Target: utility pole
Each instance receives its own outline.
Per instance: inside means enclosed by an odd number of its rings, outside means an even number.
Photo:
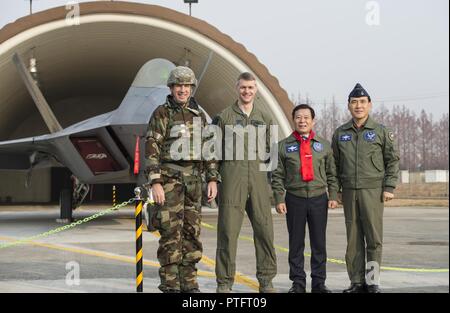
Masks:
[[[184,3],[188,3],[189,5],[189,15],[192,16],[192,4],[194,3],[198,3],[198,0],[184,0]]]

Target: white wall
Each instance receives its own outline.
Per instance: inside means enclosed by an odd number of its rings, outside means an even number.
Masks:
[[[404,170],[400,171],[400,183],[408,183],[410,182],[409,175],[409,171],[407,170]]]
[[[429,171],[425,171],[425,182],[427,183],[444,182],[448,182],[448,170],[427,170]]]

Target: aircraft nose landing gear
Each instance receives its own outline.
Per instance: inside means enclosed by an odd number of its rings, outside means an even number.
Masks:
[[[70,184],[65,184],[62,189],[60,193],[60,197],[59,201],[60,207],[60,218],[56,220],[59,223],[65,223],[65,224],[73,222],[73,218],[72,213],[75,209],[81,205],[87,195],[89,191],[89,185],[80,182],[74,175],[69,176]]]

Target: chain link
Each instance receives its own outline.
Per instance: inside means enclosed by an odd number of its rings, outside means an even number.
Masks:
[[[0,249],[27,243],[27,242],[42,238],[44,238],[54,234],[74,228],[82,224],[86,223],[117,210],[128,205],[133,203],[137,198],[130,198],[129,200],[117,205],[113,207],[97,213],[83,219],[64,226],[59,227],[55,229],[36,235],[26,238],[21,239],[13,242],[8,243],[0,244]]]

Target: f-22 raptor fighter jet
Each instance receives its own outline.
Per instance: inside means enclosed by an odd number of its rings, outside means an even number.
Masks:
[[[72,218],[72,210],[79,206],[88,192],[90,184],[132,183],[141,184],[146,180],[143,173],[145,146],[145,137],[150,117],[157,106],[163,104],[170,91],[166,84],[170,71],[175,68],[174,64],[164,59],[153,59],[142,66],[122,102],[116,110],[90,118],[63,129],[58,122],[38,87],[19,56],[15,54],[13,59],[21,77],[32,97],[50,131],[50,134],[27,138],[0,142],[0,169],[21,170],[31,170],[35,168],[50,167],[55,166],[68,168],[72,174],[74,182],[72,191],[63,190],[60,197],[61,213],[61,218],[67,220]]]

